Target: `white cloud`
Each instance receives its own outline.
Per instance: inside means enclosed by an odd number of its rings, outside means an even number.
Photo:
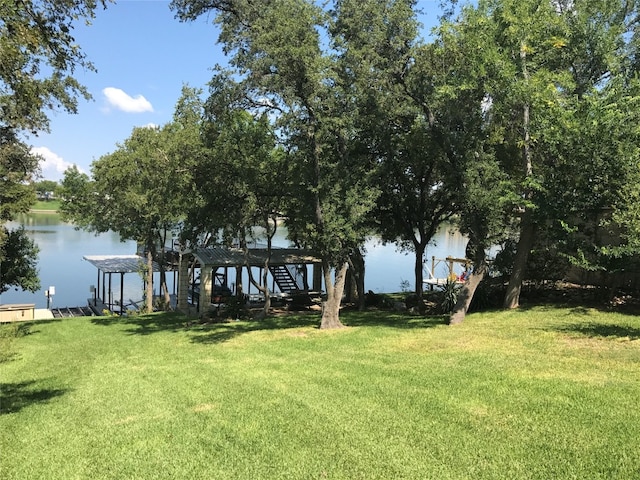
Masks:
[[[66,169],[72,166],[72,163],[66,161],[61,157],[46,147],[32,147],[30,153],[41,156],[40,166],[43,178],[49,180],[60,180],[62,177]]]
[[[102,90],[104,95],[105,95],[108,105],[116,109],[129,113],[153,112],[153,108],[151,104],[144,96],[140,95],[136,96],[135,98],[128,95],[127,93],[120,89],[112,87],[108,87]]]

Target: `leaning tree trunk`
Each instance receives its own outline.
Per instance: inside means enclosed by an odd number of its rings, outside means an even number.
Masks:
[[[513,309],[518,307],[522,285],[528,259],[533,243],[533,238],[535,233],[535,229],[530,209],[525,207],[520,226],[520,235],[517,247],[512,273],[510,277],[503,305],[505,309]],[[533,168],[532,163],[531,141],[530,128],[530,105],[526,102],[523,107],[523,146],[522,150],[523,160],[523,166],[525,178],[531,177]],[[524,44],[521,46],[520,55],[523,77],[526,82],[529,78],[527,66],[527,50]],[[524,196],[525,200],[530,200],[532,196],[530,190],[527,190]]]
[[[535,234],[535,226],[531,218],[531,214],[528,210],[523,216],[520,231],[520,237],[517,246],[513,269],[509,281],[503,305],[505,309],[513,309],[519,307],[519,300],[529,255],[532,248]]]
[[[320,329],[326,329],[343,328],[344,326],[340,320],[339,315],[342,295],[344,291],[345,282],[348,265],[346,262],[340,267],[335,269],[335,282],[331,278],[331,269],[328,263],[323,260],[323,271],[325,283],[325,287],[327,291],[327,298],[322,305],[322,315]]]
[[[486,261],[486,255],[483,247],[477,247],[473,257],[474,266],[472,272],[458,294],[457,301],[450,316],[449,325],[461,324],[465,317],[477,288],[485,276],[488,271],[488,265]]]

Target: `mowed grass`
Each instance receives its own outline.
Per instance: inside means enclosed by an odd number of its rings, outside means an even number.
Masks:
[[[41,211],[46,211],[55,212],[59,209],[61,204],[59,200],[53,200],[47,201],[39,200],[32,206],[32,210]]]
[[[261,322],[237,322],[215,325],[189,325],[186,318],[171,313],[128,318],[79,318],[33,324],[28,335],[13,337],[1,364],[0,477],[4,479],[574,479],[640,479],[640,320],[635,316],[584,309],[538,308],[523,311],[474,314],[462,326],[447,327],[440,318],[418,318],[378,312],[342,314],[348,329],[319,331],[317,316],[289,316]]]

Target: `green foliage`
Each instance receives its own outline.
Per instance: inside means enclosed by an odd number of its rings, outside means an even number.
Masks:
[[[222,116],[216,113],[212,104],[216,97],[225,95],[225,90],[213,92],[206,110],[209,120],[203,127],[205,131],[204,146],[207,152],[195,166],[194,185],[199,202],[188,210],[188,222],[194,234],[221,231],[224,240],[230,243],[234,239],[246,237],[240,232],[248,232],[254,225],[269,228],[271,218],[281,212],[288,179],[286,157],[281,150],[275,148],[276,139],[265,115],[255,118],[245,110],[225,111]],[[209,172],[217,172],[213,176]]]
[[[547,250],[538,250],[529,263],[529,276],[536,277],[533,263],[538,263],[538,271],[549,273],[549,267],[567,266],[566,260],[600,269],[608,262],[598,253],[604,236],[596,233],[604,209],[625,205],[619,198],[624,185],[635,183],[629,173],[637,162],[636,97],[632,70],[626,70],[629,59],[636,55],[632,37],[637,28],[637,3],[617,0],[597,0],[593,2],[553,2],[502,0],[487,0],[464,6],[458,18],[449,17],[438,29],[436,44],[450,74],[436,89],[444,98],[457,99],[465,113],[458,130],[469,134],[478,142],[465,150],[476,156],[463,170],[462,195],[456,202],[460,207],[460,227],[472,240],[471,250],[484,249],[493,244],[517,239],[511,232],[520,224],[522,238],[547,247],[559,262],[550,259]],[[519,264],[505,265],[518,278],[523,271],[530,246],[523,241],[520,254],[511,258]],[[469,115],[469,104],[480,107],[480,116]],[[545,238],[536,239],[537,232],[543,232]],[[478,92],[482,93],[482,103],[478,102]]]
[[[102,205],[94,191],[94,185],[87,174],[80,172],[76,165],[74,165],[65,171],[63,179],[61,183],[61,194],[62,202],[59,211],[63,220],[73,222],[76,226],[90,230],[93,224],[96,224],[94,230],[99,232],[108,230],[108,226],[103,226],[98,224],[102,217],[94,213]]]
[[[8,129],[0,130],[0,224],[13,219],[18,214],[27,212],[36,199],[33,187],[29,184],[35,176],[38,170],[38,157],[31,154],[27,145],[18,139],[18,134]],[[3,239],[0,235],[0,244]]]
[[[18,288],[32,292],[36,292],[40,287],[40,281],[38,277],[37,265],[37,261],[39,249],[26,233],[23,227],[13,230],[9,230],[4,227],[0,227],[0,237],[3,241],[0,245],[0,293],[4,292],[12,288]]]
[[[383,293],[376,293],[372,291],[367,291],[365,301],[366,306],[378,308],[383,309],[389,309],[393,308],[395,301],[391,295]]]
[[[52,194],[55,196],[59,195],[61,186],[58,182],[50,180],[41,180],[37,182],[34,182],[33,186],[39,198],[43,198],[46,197],[47,202],[51,199],[49,195]]]
[[[24,1],[7,0],[0,2],[0,83],[0,103],[2,110],[0,125],[3,131],[7,129],[25,130],[33,133],[49,127],[46,111],[61,108],[68,112],[75,113],[77,106],[77,97],[90,98],[89,92],[71,76],[77,67],[94,70],[92,65],[78,47],[73,36],[74,23],[80,19],[91,20],[98,5],[106,6],[107,0],[28,0]]]
[[[161,128],[134,128],[129,138],[112,153],[103,156],[92,164],[92,178],[79,172],[75,166],[65,172],[62,191],[63,199],[61,209],[62,217],[73,222],[77,227],[92,231],[101,232],[111,230],[119,234],[122,240],[134,240],[145,247],[148,266],[154,259],[160,266],[161,287],[165,295],[164,305],[168,304],[168,293],[164,279],[165,260],[163,247],[166,243],[168,232],[178,232],[186,215],[188,206],[192,204],[194,165],[201,158],[190,155],[200,149],[200,139],[192,134],[197,125],[188,124],[191,118],[188,114],[190,102],[196,98],[198,92],[185,86],[175,116],[176,121]],[[153,274],[150,265],[147,271],[146,310],[152,311]]]
[[[287,153],[289,190],[286,204],[281,208],[292,240],[299,245],[312,248],[322,257],[329,308],[324,308],[326,322],[337,325],[342,286],[340,278],[351,252],[361,246],[368,231],[369,216],[377,195],[377,189],[369,180],[371,156],[365,162],[356,149],[354,100],[347,68],[335,54],[331,32],[333,13],[308,0],[285,0],[256,5],[251,2],[193,2],[177,0],[171,3],[180,19],[191,20],[213,11],[221,30],[220,38],[233,71],[223,73],[223,78],[235,77],[236,82],[231,89],[225,89],[221,98],[230,99],[248,108],[272,114],[279,140]],[[212,85],[219,86],[221,76],[216,77]]]
[[[446,283],[443,285],[442,296],[440,303],[440,309],[442,313],[447,314],[452,312],[456,304],[458,298],[458,294],[461,287],[457,282],[447,279]]]
[[[246,320],[251,318],[251,312],[246,308],[245,301],[243,297],[233,296],[228,297],[230,298],[225,299],[225,303],[223,311],[219,315],[225,318],[233,320],[240,320],[238,319]]]

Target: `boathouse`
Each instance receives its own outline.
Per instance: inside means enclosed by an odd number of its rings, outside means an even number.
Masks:
[[[200,314],[207,311],[214,301],[220,302],[217,294],[226,292],[236,294],[239,286],[243,284],[242,277],[245,267],[257,270],[253,277],[259,282],[262,278],[262,274],[269,257],[268,268],[271,281],[270,292],[277,292],[287,296],[320,293],[322,286],[320,258],[308,250],[293,248],[281,248],[273,247],[270,251],[265,248],[250,248],[247,253],[238,248],[211,247],[197,249],[165,256],[170,259],[165,271],[174,273],[174,287],[177,283],[177,293],[173,298],[172,304],[182,311],[189,312],[194,306]],[[124,298],[124,276],[129,273],[140,273],[145,267],[146,260],[138,255],[87,255],[83,258],[97,268],[97,287],[92,287],[92,297],[88,300],[89,305],[98,316],[106,310],[110,312],[124,314],[128,308],[137,309],[138,303]],[[119,278],[119,300],[113,293],[113,275]],[[248,282],[242,294],[249,295],[251,288]],[[154,272],[160,271],[159,265],[154,261],[153,268]],[[307,269],[311,265],[311,272]]]
[[[279,248],[273,247],[270,251],[265,248],[250,248],[246,254],[242,249],[236,248],[212,247],[210,248],[197,248],[192,251],[183,253],[180,259],[178,281],[179,280],[177,305],[180,310],[187,311],[189,307],[189,297],[197,306],[198,313],[203,313],[209,309],[217,291],[228,288],[230,281],[230,269],[235,275],[233,285],[236,287],[243,284],[242,273],[244,267],[257,269],[259,273],[253,277],[260,280],[268,258],[268,267],[272,284],[270,291],[277,291],[289,295],[321,291],[322,281],[320,263],[320,258],[308,250],[293,248]],[[197,302],[194,302],[196,286],[189,274],[189,267],[199,268],[200,276],[197,286]],[[309,276],[308,266],[313,267]],[[245,293],[249,292],[250,286],[248,285]]]
[[[126,313],[127,304],[124,298],[124,275],[128,273],[138,273],[143,271],[146,267],[146,261],[143,257],[133,254],[131,255],[86,255],[82,258],[87,261],[97,268],[98,273],[97,280],[97,287],[92,286],[92,298],[89,299],[89,305],[96,315],[102,315],[105,310],[112,312],[121,314]],[[112,293],[112,276],[115,274],[120,277],[120,288],[119,301],[115,299]],[[154,273],[160,270],[158,264],[154,262],[153,267]],[[130,306],[137,310],[137,305],[132,301],[128,301],[132,304]]]

